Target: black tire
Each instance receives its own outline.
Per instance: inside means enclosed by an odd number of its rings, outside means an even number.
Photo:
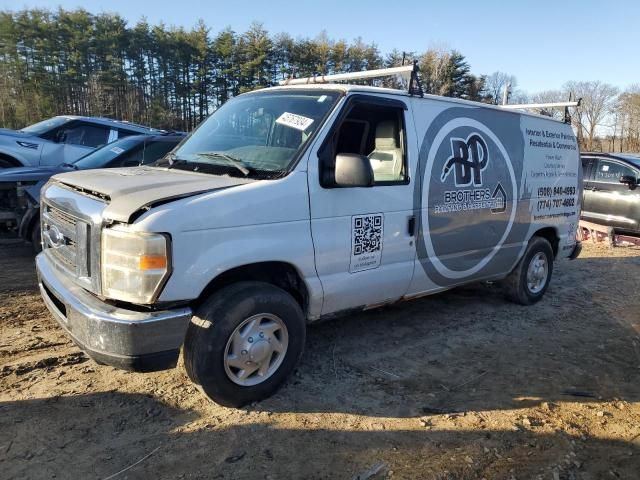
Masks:
[[[226,287],[212,295],[195,313],[188,329],[184,346],[184,360],[186,371],[189,377],[210,399],[223,406],[238,407],[267,398],[277,390],[294,369],[302,355],[306,336],[306,326],[304,314],[300,306],[290,294],[283,290],[270,284],[259,282],[241,282]],[[240,385],[232,380],[225,370],[225,352],[229,339],[236,329],[247,319],[257,314],[269,314],[277,316],[285,324],[288,337],[288,347],[285,352],[282,362],[270,376],[257,385],[249,386]]]
[[[549,241],[542,237],[534,236],[530,241],[522,258],[515,268],[504,281],[505,294],[508,299],[516,303],[523,305],[531,305],[539,301],[544,295],[547,289],[551,279],[553,270],[553,251]],[[539,255],[543,255],[546,261],[547,269],[547,274],[541,289],[533,291],[529,288],[529,283],[527,280],[527,274],[530,266],[534,258]]]
[[[36,254],[42,252],[41,235],[41,226],[39,221],[36,221],[30,232],[30,236],[29,236],[33,249]]]

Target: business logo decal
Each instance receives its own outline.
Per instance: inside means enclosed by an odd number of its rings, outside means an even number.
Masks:
[[[57,248],[63,246],[66,244],[65,238],[63,234],[57,226],[51,224],[45,232],[49,240],[50,247]]]
[[[488,161],[488,151],[486,143],[479,134],[473,132],[466,140],[459,138],[451,138],[451,143],[452,155],[443,166],[441,180],[443,183],[452,170],[455,172],[455,187],[471,186],[472,182],[474,186],[482,186],[482,178],[481,173],[487,167]],[[455,167],[454,171],[451,167]]]
[[[427,147],[423,152],[425,165],[423,188],[422,228],[424,243],[424,266],[429,276],[440,284],[447,284],[458,279],[467,278],[478,273],[487,266],[505,242],[514,222],[516,211],[517,187],[513,167],[507,150],[500,139],[487,124],[475,118],[459,116],[439,124],[427,132],[424,143]]]
[[[445,213],[483,209],[489,209],[493,214],[501,213],[506,210],[507,199],[505,190],[499,181],[495,186],[484,186],[482,175],[484,170],[488,168],[490,158],[487,143],[477,131],[464,138],[450,137],[451,155],[443,165],[440,178],[442,183],[446,183],[448,178],[453,176],[455,189],[445,191],[441,203],[433,205],[435,213]]]

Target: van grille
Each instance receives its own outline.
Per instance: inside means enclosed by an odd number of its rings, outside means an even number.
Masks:
[[[58,271],[83,289],[98,295],[101,291],[100,266],[100,246],[103,212],[108,204],[51,180],[41,191],[41,225],[43,252]]]
[[[88,224],[64,211],[45,203],[42,215],[42,235],[43,247],[59,265],[75,277],[89,277],[86,243],[88,238]]]

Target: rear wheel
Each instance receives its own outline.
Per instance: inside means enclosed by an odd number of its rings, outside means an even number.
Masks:
[[[553,267],[553,251],[549,242],[545,239],[541,237],[533,237],[530,241],[523,257],[516,267],[506,279],[504,283],[506,296],[511,300],[522,305],[530,305],[537,302],[542,298],[548,287],[552,275]]]
[[[306,333],[306,326],[302,309],[292,296],[283,290],[270,284],[258,282],[242,282],[224,288],[217,292],[199,308],[192,320],[188,330],[184,348],[185,368],[190,379],[200,387],[209,398],[222,405],[236,407],[266,398],[275,392],[293,370],[302,355]]]

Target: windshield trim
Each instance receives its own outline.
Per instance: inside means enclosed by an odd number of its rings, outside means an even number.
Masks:
[[[345,90],[335,89],[321,89],[333,93],[337,93],[337,96],[333,106],[325,114],[320,120],[318,128],[316,128],[307,140],[303,148],[299,148],[295,155],[292,158],[287,168],[282,170],[282,174],[280,178],[288,176],[297,166],[303,157],[309,150],[325,125],[326,121],[337,108],[341,101],[346,95]],[[303,94],[317,94],[318,89],[295,89],[296,92],[300,92]],[[252,95],[259,95],[260,93],[256,92]],[[279,91],[287,91],[286,89],[278,90]],[[267,93],[268,89],[263,92]]]

